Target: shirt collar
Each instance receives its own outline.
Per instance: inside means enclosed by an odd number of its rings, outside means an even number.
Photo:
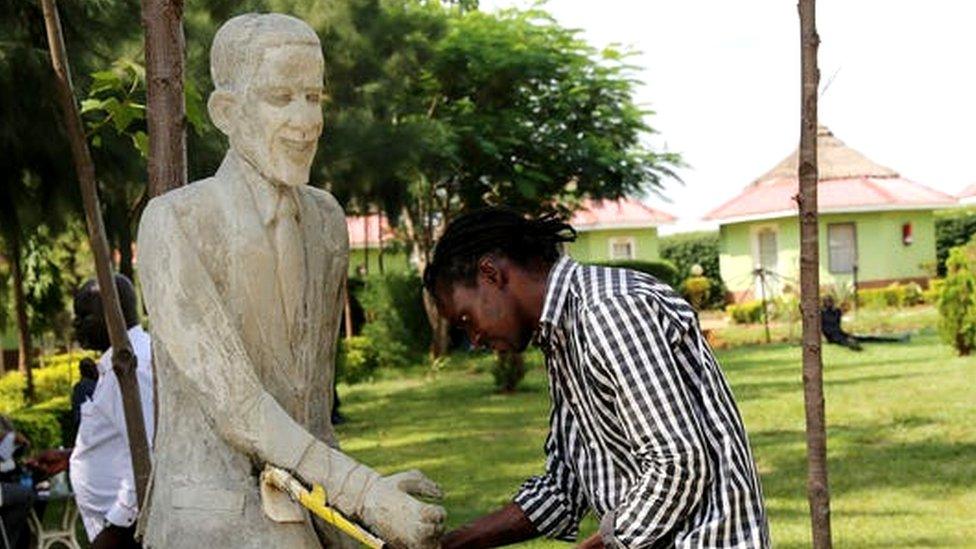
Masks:
[[[536,340],[539,345],[545,348],[550,346],[553,330],[559,323],[564,312],[567,298],[571,284],[572,276],[580,265],[564,254],[554,265],[550,271],[548,277],[542,312],[540,317]]]
[[[112,350],[111,348],[105,352],[97,363],[97,367],[99,371],[100,376],[104,375],[109,371],[113,369],[112,358]],[[135,355],[135,343],[133,340],[145,333],[141,325],[137,324],[127,330],[127,334],[130,344],[133,348],[133,352]]]
[[[282,200],[293,200],[295,205],[294,212],[296,218],[300,220],[300,208],[297,194],[294,189],[286,185],[276,185],[267,180],[254,166],[231,148],[227,154],[217,173],[225,172],[231,180],[242,180],[250,192],[261,220],[264,226],[270,226],[276,218]]]

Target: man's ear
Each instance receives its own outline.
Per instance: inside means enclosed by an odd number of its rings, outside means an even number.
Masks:
[[[216,90],[210,94],[208,102],[208,111],[211,119],[216,127],[223,133],[229,137],[233,126],[233,120],[238,116],[237,109],[238,104],[236,95],[226,90]]]
[[[478,276],[490,285],[498,287],[499,289],[503,287],[507,281],[507,276],[497,258],[491,255],[485,255],[478,260]]]

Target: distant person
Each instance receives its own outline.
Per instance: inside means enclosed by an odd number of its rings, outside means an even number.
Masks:
[[[80,425],[81,415],[81,406],[86,402],[90,401],[95,390],[99,376],[97,365],[93,359],[86,357],[79,362],[80,380],[74,385],[71,398],[72,412],[72,434],[76,434]],[[73,440],[73,435],[69,440]]]
[[[15,430],[11,420],[0,415],[0,538],[4,548],[15,549],[23,549],[29,546],[30,536],[27,518],[34,499],[34,491],[30,478],[18,464],[16,458],[20,456],[29,445],[27,440]]]
[[[847,347],[856,351],[864,350],[860,342],[904,342],[909,340],[908,334],[896,336],[875,336],[850,334],[842,329],[841,325],[843,312],[836,306],[832,296],[826,296],[822,299],[821,320],[821,329],[826,340],[831,343]]]
[[[75,293],[74,304],[76,337],[83,348],[103,352],[98,362],[98,381],[90,400],[80,405],[80,426],[70,460],[70,477],[81,517],[93,548],[141,547],[134,539],[135,521],[139,513],[122,401],[117,378],[112,368],[110,343],[104,317],[100,290],[95,280],[89,280]],[[122,275],[115,275],[115,281],[130,342],[137,359],[137,377],[147,438],[151,446],[154,431],[153,384],[151,362],[150,336],[138,323],[136,293],[130,280]]]

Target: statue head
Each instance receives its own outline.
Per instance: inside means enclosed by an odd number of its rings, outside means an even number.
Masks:
[[[295,186],[307,183],[310,168],[323,127],[321,102],[324,73],[324,62],[319,39],[312,28],[297,18],[280,14],[246,14],[229,19],[216,33],[211,50],[211,72],[215,88],[208,101],[208,108],[212,121],[229,139],[231,148],[273,184]]]

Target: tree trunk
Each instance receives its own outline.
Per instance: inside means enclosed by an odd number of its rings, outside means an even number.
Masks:
[[[142,22],[145,34],[147,94],[147,122],[149,142],[148,171],[150,196],[154,197],[187,183],[186,164],[185,110],[183,85],[184,65],[184,38],[182,24],[183,0],[142,0]]]
[[[433,297],[425,288],[423,292],[423,304],[432,332],[430,348],[430,354],[432,358],[438,358],[447,355],[450,344],[450,325],[438,312]],[[431,229],[424,228],[422,234],[418,232],[415,222],[411,217],[408,209],[404,208],[401,218],[405,226],[407,237],[410,242],[413,254],[417,258],[419,271],[422,275],[429,261],[430,251],[420,243],[432,242],[427,236]]]
[[[801,302],[803,326],[803,371],[807,445],[808,477],[807,481],[813,545],[817,549],[832,547],[827,466],[825,412],[821,347],[821,330],[819,314],[819,256],[817,188],[818,177],[817,142],[817,98],[819,79],[817,53],[819,42],[815,21],[815,0],[798,0],[801,36],[801,130],[798,167],[799,188],[798,201],[801,244],[800,255]]]
[[[113,352],[111,361],[119,383],[138,502],[144,502],[150,470],[150,457],[136,373],[136,358],[128,338],[117,291],[111,270],[111,258],[98,198],[94,167],[87,144],[71,83],[71,79],[60,22],[54,0],[41,0],[58,97],[77,175],[80,183],[90,242],[95,261],[98,282],[104,307],[105,319]]]
[[[35,398],[35,392],[32,373],[33,365],[33,347],[26,307],[26,297],[24,287],[19,229],[14,228],[9,236],[10,252],[10,258],[12,273],[18,337],[18,369],[26,381],[25,397],[28,402],[33,402]]]

